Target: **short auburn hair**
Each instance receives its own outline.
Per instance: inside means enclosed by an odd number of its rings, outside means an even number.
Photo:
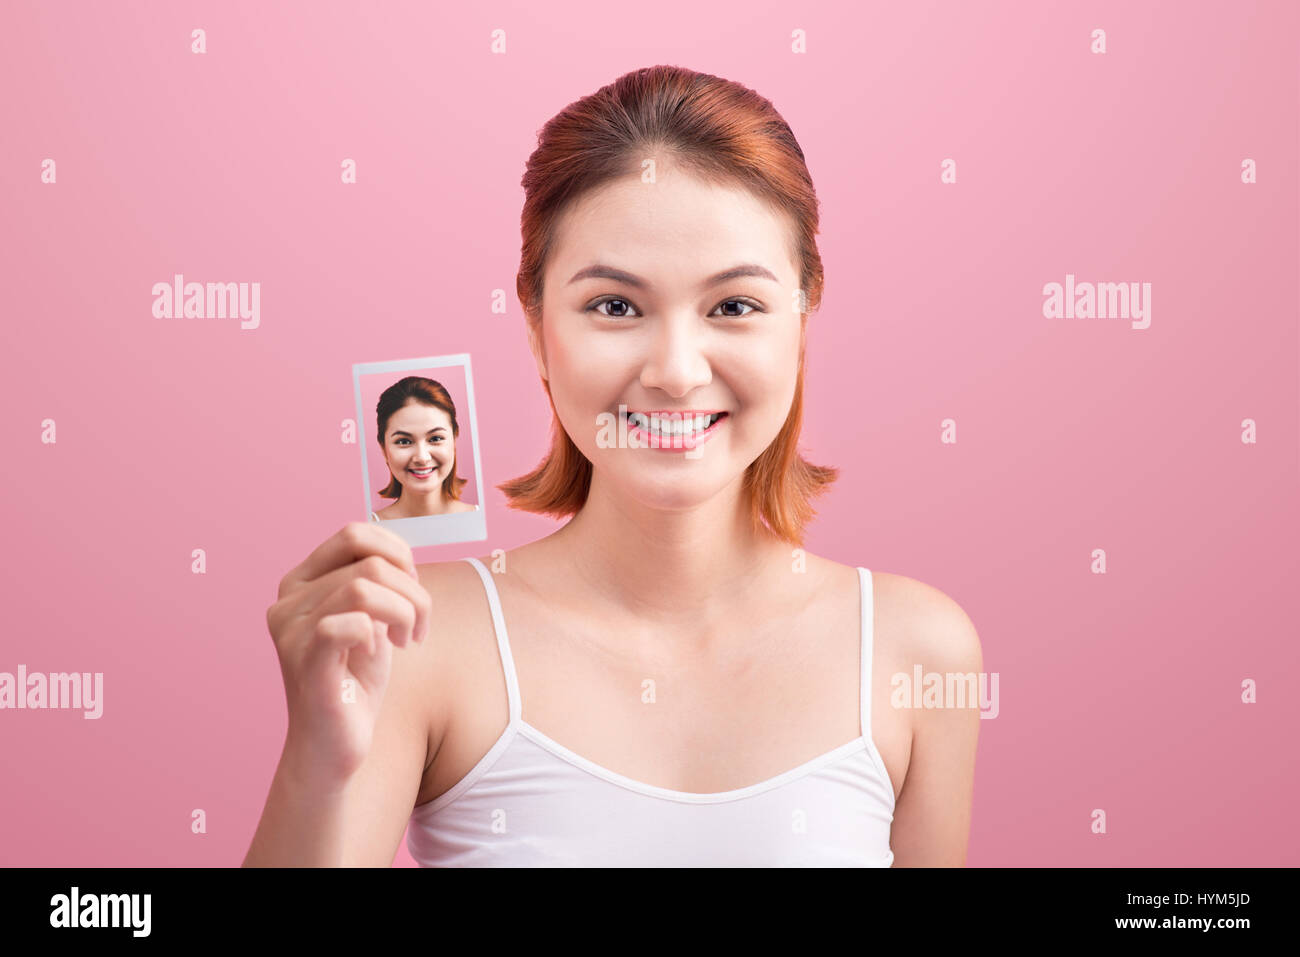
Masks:
[[[800,269],[800,325],[820,306],[824,272],[815,239],[819,225],[818,201],[803,153],[787,123],[768,100],[736,82],[679,67],[662,65],[637,69],[565,108],[543,126],[521,181],[526,195],[521,217],[522,251],[516,289],[528,323],[541,343],[543,277],[561,214],[582,195],[623,177],[640,174],[642,157],[654,153],[664,154],[685,171],[713,183],[746,188],[792,223],[792,251]],[[810,502],[836,479],[839,469],[811,464],[798,455],[797,444],[802,424],[804,357],[802,334],[798,370],[792,405],[782,429],[765,451],[747,467],[743,486],[749,496],[753,522],[796,546],[802,545],[804,527],[815,513]],[[547,380],[542,379],[553,413],[551,448],[534,471],[498,485],[514,509],[568,518],[582,508],[589,493],[592,465],[561,426]]]
[[[458,423],[454,403],[449,393],[441,383],[426,377],[416,376],[407,376],[385,389],[378,400],[376,409],[377,425],[377,439],[381,449],[386,451],[386,433],[388,422],[392,415],[412,401],[442,409],[449,416],[454,438],[459,436]],[[468,480],[457,476],[457,466],[459,459],[458,453],[453,459],[451,470],[442,484],[442,490],[451,500],[459,500],[464,486]],[[386,487],[378,493],[382,496],[396,499],[400,497],[403,486],[393,475]]]

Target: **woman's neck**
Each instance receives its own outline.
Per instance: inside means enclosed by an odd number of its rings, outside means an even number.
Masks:
[[[605,491],[595,474],[585,506],[563,527],[547,539],[547,545],[563,546],[564,561],[553,565],[580,576],[588,589],[642,618],[666,625],[710,625],[709,619],[727,608],[719,596],[748,593],[789,573],[793,547],[765,529],[755,529],[741,478],[704,505],[675,511],[652,508]]]
[[[400,497],[391,507],[390,517],[416,517],[443,514],[449,511],[450,502],[443,489],[439,488],[421,495],[413,496],[408,489],[403,488]]]

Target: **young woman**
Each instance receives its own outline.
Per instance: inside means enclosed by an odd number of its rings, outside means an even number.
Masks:
[[[556,420],[551,451],[536,471],[500,486],[515,507],[571,519],[554,534],[503,554],[416,567],[409,546],[379,526],[349,523],[285,576],[267,618],[284,673],[290,716],[285,746],[246,865],[390,865],[409,823],[409,850],[423,865],[964,865],[969,828],[978,710],[891,708],[890,676],[913,671],[979,673],[982,653],[973,625],[955,601],[922,582],[807,555],[800,546],[812,499],[836,474],[799,457],[806,323],[822,297],[817,202],[799,145],[769,102],[737,84],[684,69],[657,67],[635,71],[563,111],[544,128],[524,178],[523,259],[517,283],[533,355]]]
[[[391,475],[390,482],[379,494],[397,500],[377,513],[371,512],[371,521],[445,514],[475,510],[478,506],[460,500],[461,490],[468,480],[457,477],[456,443],[459,433],[454,403],[444,387],[433,379],[408,375],[385,390],[377,403],[377,439]]]

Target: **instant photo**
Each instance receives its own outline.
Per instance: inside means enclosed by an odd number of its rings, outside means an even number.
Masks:
[[[487,534],[470,358],[468,354],[354,364],[353,381],[361,455],[364,520],[382,523],[414,547],[484,540]]]

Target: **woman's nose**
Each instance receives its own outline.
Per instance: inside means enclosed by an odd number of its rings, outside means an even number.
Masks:
[[[676,315],[664,318],[654,325],[640,380],[643,387],[659,389],[674,397],[684,396],[692,390],[711,381],[711,368],[705,353],[707,333],[695,315]]]

